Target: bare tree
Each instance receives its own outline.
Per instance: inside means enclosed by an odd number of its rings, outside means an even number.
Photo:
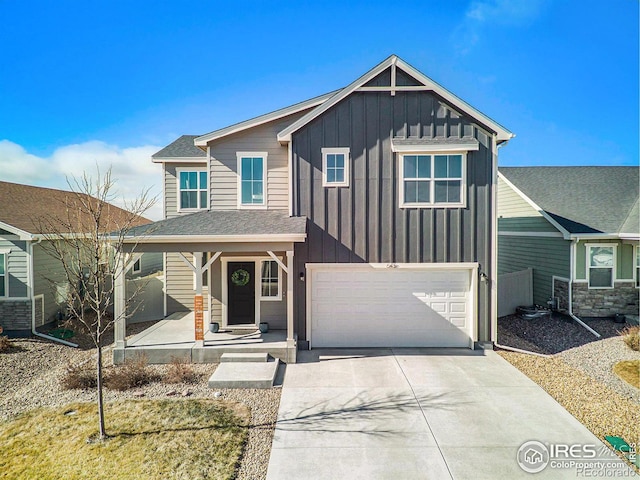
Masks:
[[[125,275],[125,265],[131,257],[123,255],[125,238],[131,234],[134,227],[148,222],[142,216],[155,202],[155,198],[151,198],[148,191],[142,192],[138,198],[126,204],[123,210],[111,204],[115,197],[111,167],[102,175],[98,167],[94,178],[85,173],[80,177],[67,178],[71,192],[64,199],[65,205],[52,209],[59,214],[38,219],[44,240],[41,247],[61,264],[61,278],[67,285],[66,298],[67,313],[84,325],[97,351],[96,369],[99,439],[106,439],[103,394],[103,371],[102,358],[106,332],[120,319],[110,313],[117,275]],[[130,305],[137,292],[129,292],[124,305]],[[125,308],[124,316],[133,314],[130,308]],[[135,250],[135,244],[129,251]]]

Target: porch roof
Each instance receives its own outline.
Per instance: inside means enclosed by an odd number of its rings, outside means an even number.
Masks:
[[[261,241],[284,242],[303,242],[306,238],[306,217],[290,217],[286,210],[211,210],[182,215],[148,224],[132,229],[125,240],[126,243],[179,243],[202,242],[244,242]]]

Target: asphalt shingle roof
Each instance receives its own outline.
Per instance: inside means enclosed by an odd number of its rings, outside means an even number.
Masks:
[[[159,151],[152,155],[152,158],[184,158],[193,157],[194,159],[206,157],[206,153],[202,150],[194,145],[194,139],[200,135],[182,135],[181,137]]]
[[[0,181],[0,221],[31,234],[48,233],[58,233],[52,230],[52,223],[55,219],[77,222],[81,231],[83,225],[91,225],[92,219],[78,207],[80,201],[86,201],[86,199],[97,200],[87,195],[68,191],[26,185]],[[130,213],[109,203],[104,225],[105,231],[117,230],[129,218]],[[142,225],[151,221],[140,216],[135,223]],[[88,231],[88,227],[83,229]],[[84,233],[80,231],[74,233]]]
[[[638,233],[638,208],[640,167],[583,167],[502,167],[498,170],[512,183],[553,218],[570,233]]]
[[[215,211],[204,211],[175,217],[155,222],[132,230],[132,235],[142,235],[151,238],[155,236],[186,236],[253,235],[288,234],[306,234],[306,217],[289,217],[288,212],[281,210],[217,210]]]

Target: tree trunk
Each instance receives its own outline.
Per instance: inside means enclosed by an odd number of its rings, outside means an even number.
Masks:
[[[99,439],[103,441],[106,437],[105,425],[104,412],[103,389],[102,380],[103,380],[102,369],[102,348],[100,344],[98,344],[97,351],[97,383],[98,405],[99,429]]]

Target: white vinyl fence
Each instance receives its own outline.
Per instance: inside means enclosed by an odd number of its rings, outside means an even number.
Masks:
[[[530,268],[521,271],[504,274],[498,276],[498,317],[509,315],[514,313],[517,306],[533,304],[533,270]]]
[[[131,302],[129,310],[134,312],[132,316],[127,320],[127,323],[134,323],[162,319],[164,312],[163,286],[164,286],[163,276],[157,275],[153,275],[140,278],[127,280],[126,290],[128,296],[140,289]]]

